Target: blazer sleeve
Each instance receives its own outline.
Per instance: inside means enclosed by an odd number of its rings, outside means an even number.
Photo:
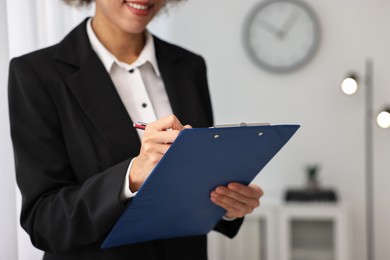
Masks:
[[[232,221],[222,219],[214,228],[214,230],[221,233],[230,238],[234,238],[237,234],[243,222],[244,218],[238,218]]]
[[[48,252],[66,252],[93,243],[101,241],[109,231],[113,224],[126,207],[119,200],[119,196],[130,159],[122,162],[85,180],[81,181],[76,177],[68,158],[61,134],[63,130],[59,121],[54,104],[42,83],[42,75],[38,73],[39,69],[19,59],[13,59],[10,64],[8,91],[11,134],[14,150],[17,183],[22,194],[22,209],[20,221],[22,226],[30,236],[34,246]]]

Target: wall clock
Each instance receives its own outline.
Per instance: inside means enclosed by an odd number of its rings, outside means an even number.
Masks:
[[[247,18],[244,24],[243,36],[244,46],[250,58],[261,68],[267,71],[275,73],[286,73],[295,71],[301,68],[311,60],[319,47],[321,35],[319,21],[315,12],[308,4],[300,0],[268,0],[261,2],[252,9]]]

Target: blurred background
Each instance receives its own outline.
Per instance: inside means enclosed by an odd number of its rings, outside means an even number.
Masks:
[[[373,120],[369,121],[372,150],[367,151],[367,114],[365,87],[363,83],[354,96],[345,95],[340,88],[342,80],[352,72],[362,80],[368,76],[372,76],[373,97],[371,109],[374,115],[390,103],[390,79],[389,75],[390,47],[390,2],[385,0],[304,0],[318,18],[321,35],[317,52],[306,65],[290,73],[273,73],[263,69],[252,62],[243,43],[243,31],[249,14],[262,0],[190,0],[159,15],[150,26],[150,30],[159,37],[182,46],[203,56],[207,61],[209,82],[215,116],[216,124],[268,122],[272,124],[300,124],[301,128],[291,140],[254,180],[265,192],[261,206],[247,220],[239,237],[232,241],[224,240],[214,233],[210,234],[209,251],[210,260],[225,259],[276,260],[280,259],[323,260],[375,260],[390,259],[390,202],[390,159],[390,130],[378,127]],[[9,136],[7,97],[7,85],[8,65],[10,58],[57,43],[76,25],[93,12],[93,8],[73,9],[65,5],[59,0],[0,0],[0,141],[0,164],[2,171],[0,190],[1,219],[0,224],[0,259],[30,260],[41,259],[42,253],[32,247],[26,234],[19,226],[18,219],[21,200],[15,182],[11,142]],[[317,182],[316,192],[327,191],[336,195],[337,199],[322,199],[286,202],[287,191],[307,192],[312,174]],[[367,75],[366,60],[372,61],[373,71]],[[372,170],[367,171],[367,158],[371,157]],[[367,187],[367,173],[371,176],[373,182]],[[370,229],[367,234],[367,216]],[[366,204],[367,194],[371,203]]]

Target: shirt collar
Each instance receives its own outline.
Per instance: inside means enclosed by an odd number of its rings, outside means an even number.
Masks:
[[[156,74],[160,77],[160,73],[155,53],[155,47],[153,37],[150,32],[146,30],[146,42],[144,47],[136,61],[131,64],[129,64],[119,61],[111,52],[107,50],[104,46],[99,40],[93,30],[91,24],[92,18],[90,18],[87,23],[87,31],[88,37],[90,41],[92,49],[94,50],[102,62],[107,72],[110,72],[113,64],[117,64],[120,67],[128,71],[135,68],[140,67],[144,64],[148,62],[151,64]]]

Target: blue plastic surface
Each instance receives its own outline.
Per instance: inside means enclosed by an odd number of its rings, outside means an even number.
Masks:
[[[150,175],[119,219],[104,242],[101,248],[106,248],[145,241],[195,235],[206,234],[219,222],[225,211],[210,201],[210,193],[215,187],[233,182],[249,184],[262,169],[269,162],[297,131],[300,125],[267,125],[265,126],[254,126],[215,128],[196,128],[183,130],[159,163]]]

